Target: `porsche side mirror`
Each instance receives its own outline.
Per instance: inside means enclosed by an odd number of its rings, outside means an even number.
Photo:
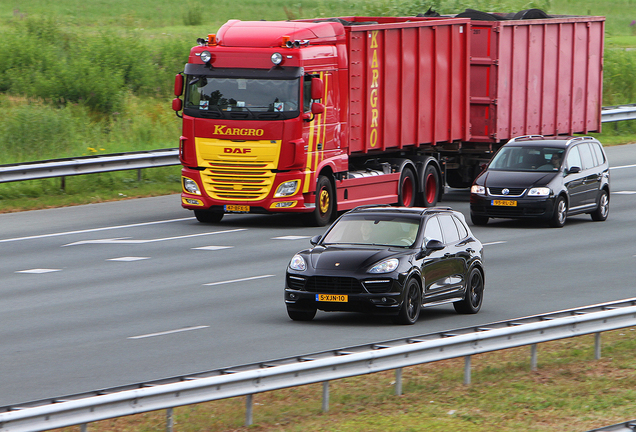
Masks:
[[[426,249],[429,250],[440,250],[444,249],[445,246],[444,245],[441,241],[433,239],[426,243]]]
[[[310,239],[310,244],[313,246],[317,245],[321,239],[321,235],[316,235]]]

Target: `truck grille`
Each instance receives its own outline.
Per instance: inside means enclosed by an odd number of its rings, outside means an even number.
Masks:
[[[266,198],[271,189],[275,175],[271,170],[265,169],[266,165],[261,163],[247,163],[243,162],[232,164],[226,162],[220,163],[210,162],[210,167],[201,173],[201,177],[206,191],[210,197],[221,200],[237,200],[256,201]]]

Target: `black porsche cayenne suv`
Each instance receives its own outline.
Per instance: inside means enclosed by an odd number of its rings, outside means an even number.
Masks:
[[[470,203],[471,219],[474,225],[485,225],[490,218],[533,218],[546,220],[551,227],[563,227],[568,216],[588,213],[594,221],[604,221],[608,218],[610,197],[610,174],[608,161],[601,143],[593,137],[546,137],[539,135],[515,137],[498,150],[486,168],[475,180],[471,188]]]
[[[423,307],[452,303],[457,313],[476,314],[482,306],[485,277],[483,261],[483,245],[473,235],[462,214],[447,208],[413,208],[382,206],[363,206],[344,214],[334,222],[325,234],[311,239],[312,247],[294,254],[287,268],[284,299],[289,317],[294,320],[305,321],[313,319],[317,310],[362,312],[387,315],[400,324],[415,324]]]

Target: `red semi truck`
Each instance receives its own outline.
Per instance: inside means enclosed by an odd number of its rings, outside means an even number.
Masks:
[[[435,205],[441,199],[445,186],[467,188],[494,151],[515,135],[557,135],[600,131],[604,17],[557,16],[540,19],[511,19],[499,14],[480,14],[478,20],[460,17],[350,17],[276,22],[231,20],[192,48],[184,72],[176,75],[173,109],[184,119],[179,149],[182,166],[182,206],[193,211],[200,222],[219,222],[225,213],[301,212],[312,225],[326,225],[338,212],[366,204]]]

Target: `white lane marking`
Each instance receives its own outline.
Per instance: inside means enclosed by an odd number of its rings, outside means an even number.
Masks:
[[[490,245],[502,244],[508,242],[506,241],[496,241],[492,242],[482,243],[483,246]]]
[[[238,279],[215,282],[203,284],[205,286],[210,286],[240,282],[259,279],[272,277],[276,275],[266,275],[256,276]]]
[[[201,329],[208,328],[210,327],[206,325],[201,326],[189,327],[178,329],[167,331],[136,336],[128,337],[128,339],[139,339],[166,335],[183,332]]]
[[[612,192],[612,195],[617,195],[615,194],[624,195],[629,195],[636,194],[636,191],[615,191],[617,192]]]
[[[311,238],[308,236],[290,235],[287,236],[275,237],[271,239],[280,240],[294,240]]]
[[[124,257],[123,257],[107,259],[109,261],[132,262],[135,261],[150,259],[150,257],[138,257],[130,256],[126,256]]]
[[[631,168],[636,167],[636,164],[632,164],[630,165],[618,166],[614,167],[610,167],[610,170],[621,169],[627,168]]]
[[[61,271],[61,269],[50,269],[40,268],[36,268],[34,269],[33,269],[17,271],[14,273],[34,274],[41,274],[55,272]]]
[[[234,229],[232,230],[228,230],[194,234],[164,238],[140,240],[131,239],[128,237],[109,239],[100,239],[79,241],[63,245],[61,247],[69,246],[87,244],[141,244],[172,240],[190,238],[194,237],[218,234],[222,234],[243,231],[248,229]]]
[[[212,251],[216,250],[220,250],[224,249],[233,248],[233,246],[203,246],[205,247],[201,247],[191,248],[194,250],[212,250]]]
[[[11,242],[35,239],[69,235],[79,234],[126,228],[144,226],[190,220],[196,219],[192,217],[183,218],[167,220],[133,224],[108,227],[104,227],[91,229],[72,231],[55,233],[22,237],[5,239],[0,239],[0,243]]]

